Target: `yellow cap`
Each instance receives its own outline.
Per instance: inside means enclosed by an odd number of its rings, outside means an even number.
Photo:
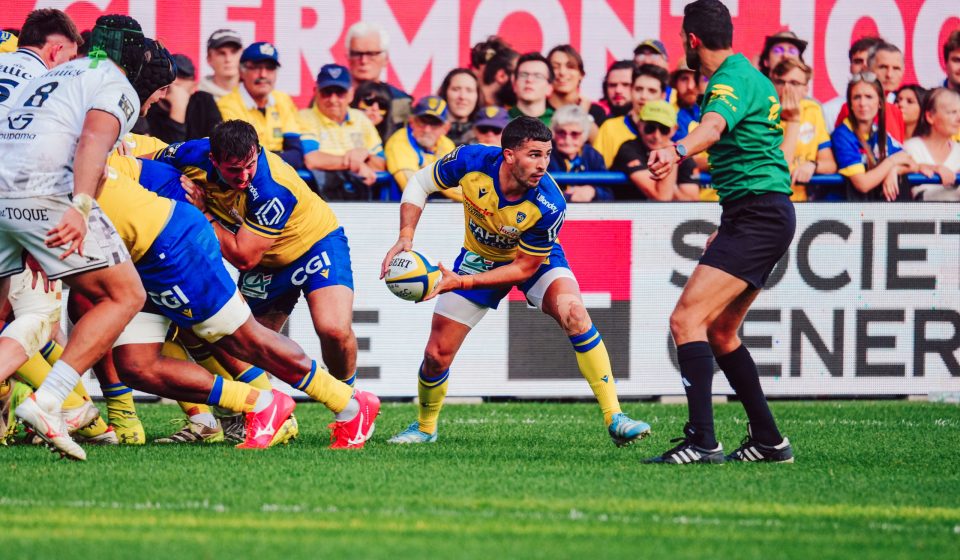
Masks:
[[[674,109],[667,101],[661,100],[648,101],[641,110],[640,115],[640,119],[645,122],[655,122],[671,128],[677,125],[676,112]]]

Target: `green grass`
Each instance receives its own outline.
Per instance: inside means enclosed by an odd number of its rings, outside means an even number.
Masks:
[[[604,433],[594,405],[525,403],[445,407],[438,444],[418,447],[389,447],[384,440],[407,424],[415,413],[412,405],[385,405],[374,440],[361,452],[326,450],[329,414],[317,404],[298,407],[302,436],[288,447],[245,453],[226,445],[195,447],[89,448],[87,464],[60,462],[43,449],[20,446],[0,449],[6,484],[0,494],[0,559],[54,558],[422,558],[728,558],[956,558],[960,545],[960,406],[902,402],[831,402],[827,403],[774,403],[774,410],[797,452],[795,465],[641,466],[640,459],[666,449],[686,418],[684,406],[628,403],[627,412],[651,422],[655,435],[635,446],[617,450]],[[746,430],[739,405],[717,406],[718,432],[727,449],[733,449]],[[178,408],[144,404],[140,411],[150,437],[165,435]]]

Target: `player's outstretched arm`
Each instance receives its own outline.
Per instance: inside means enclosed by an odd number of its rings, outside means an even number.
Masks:
[[[726,127],[727,123],[723,116],[715,112],[708,112],[703,115],[701,123],[682,140],[678,143],[686,148],[688,157],[707,150],[718,141]],[[675,147],[671,146],[652,151],[649,156],[648,167],[656,180],[661,180],[668,174],[671,168],[679,162]]]
[[[532,277],[543,262],[546,257],[527,254],[521,251],[513,262],[486,272],[473,275],[459,275],[449,270],[440,262],[439,266],[443,275],[435,290],[427,297],[423,301],[431,299],[439,294],[455,290],[484,289],[507,286],[511,286],[520,284]]]
[[[389,249],[381,265],[380,279],[384,278],[388,270],[390,263],[395,255],[401,252],[411,250],[416,229],[429,195],[439,190],[432,179],[433,170],[435,163],[417,172],[410,178],[407,187],[404,191],[400,207],[400,230],[397,242]]]
[[[98,110],[91,110],[86,115],[74,158],[74,175],[73,208],[67,210],[57,225],[48,232],[46,243],[48,247],[68,246],[60,258],[64,259],[74,252],[80,253],[87,230],[87,219],[100,186],[104,168],[109,153],[113,148],[120,134],[121,126],[116,117],[109,113]]]

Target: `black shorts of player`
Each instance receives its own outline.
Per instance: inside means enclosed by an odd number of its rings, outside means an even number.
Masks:
[[[762,288],[777,263],[787,251],[795,233],[796,221],[794,206],[787,195],[780,193],[767,193],[758,195],[748,195],[725,204],[722,211],[720,226],[717,235],[698,263],[720,269],[743,280],[756,289]]]

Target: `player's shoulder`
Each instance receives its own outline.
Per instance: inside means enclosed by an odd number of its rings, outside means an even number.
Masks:
[[[258,159],[257,171],[249,188],[249,196],[254,200],[282,197],[290,197],[297,198],[297,193],[302,191],[297,187],[305,186],[296,171],[279,156],[267,150],[263,150]]]
[[[566,208],[566,201],[562,190],[550,174],[546,173],[541,179],[536,189],[535,201],[540,208],[542,215],[546,217],[562,214]]]
[[[208,137],[184,142],[173,143],[156,153],[154,159],[167,162],[176,162],[176,165],[203,167],[209,162],[210,144]]]
[[[502,152],[500,147],[481,144],[466,144],[455,147],[440,160],[447,164],[456,162],[461,165],[466,169],[470,171],[478,171],[485,172],[492,166],[497,165]]]

